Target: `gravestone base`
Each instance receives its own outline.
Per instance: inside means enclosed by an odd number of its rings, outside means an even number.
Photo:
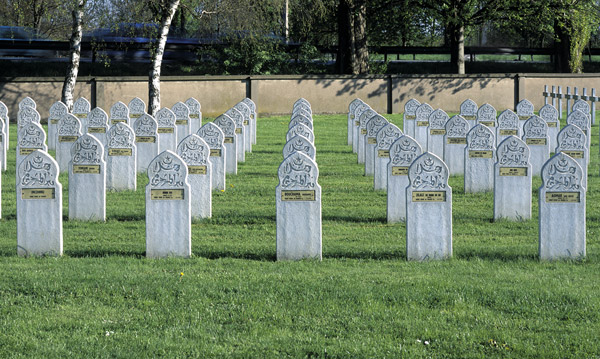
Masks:
[[[539,214],[539,256],[540,260],[572,259],[583,259],[586,255],[586,227],[585,194],[583,194],[580,203],[546,203],[540,193]]]
[[[414,192],[411,188],[406,188],[407,203],[406,217],[407,255],[407,259],[420,261],[427,260],[435,260],[446,259],[452,257],[452,198],[451,191],[446,191],[446,202],[415,202],[411,200]]]
[[[151,187],[146,187],[146,257],[151,258],[178,257],[191,257],[191,230],[190,201],[189,197],[190,193],[189,185],[184,191],[184,199],[178,200],[151,200]]]
[[[322,240],[321,217],[321,208],[320,187],[315,194],[315,201],[277,201],[276,250],[278,260],[322,259]],[[276,194],[277,198],[281,198],[281,189],[277,188]]]

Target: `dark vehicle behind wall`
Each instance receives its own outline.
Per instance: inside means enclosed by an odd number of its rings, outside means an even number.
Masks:
[[[27,27],[11,26],[0,26],[0,42],[7,45],[0,47],[0,58],[5,59],[30,59],[53,58],[59,56],[58,48],[52,46],[53,41],[39,35],[33,30]],[[36,44],[45,44],[41,48]],[[31,46],[35,43],[35,46]]]

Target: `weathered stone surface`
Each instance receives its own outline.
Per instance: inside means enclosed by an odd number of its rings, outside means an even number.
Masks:
[[[389,121],[380,115],[373,116],[367,123],[366,125],[367,135],[366,133],[365,149],[365,175],[374,175],[374,170],[376,155],[377,139],[376,137],[379,130],[388,125]]]
[[[69,164],[71,157],[71,148],[73,144],[82,134],[81,128],[81,123],[79,119],[71,114],[67,114],[59,120],[57,132],[58,132],[58,136],[57,147],[55,155],[61,173],[68,172]]]
[[[144,114],[135,120],[133,127],[136,138],[135,137],[135,142],[137,149],[137,158],[136,171],[139,173],[146,172],[149,164],[158,154],[159,147],[158,126],[157,121],[151,116],[147,114]]]
[[[109,123],[112,127],[115,123],[124,122],[131,126],[132,122],[130,121],[129,108],[124,103],[119,101],[111,106],[110,113],[110,118]]]
[[[427,143],[428,152],[432,153],[441,158],[443,158],[444,154],[444,136],[446,131],[445,128],[446,123],[449,119],[449,116],[442,109],[438,109],[429,114],[429,127]]]
[[[243,102],[250,107],[251,111],[252,136],[252,144],[256,144],[256,139],[257,123],[258,119],[257,112],[257,107],[255,103],[249,98],[245,98],[241,101]]]
[[[146,113],[146,105],[144,101],[137,97],[135,97],[129,102],[128,106],[129,114],[129,118],[132,119],[131,122],[135,123],[135,120],[139,118]]]
[[[8,139],[7,132],[7,127],[5,120],[0,115],[0,170],[2,171],[6,171],[7,167],[7,146],[5,145],[9,138]]]
[[[497,160],[494,170],[495,183],[494,188],[494,220],[504,219],[513,220],[526,220],[531,218],[532,169],[528,159],[530,155],[528,146],[522,140],[515,136],[509,136],[498,145],[497,152]]]
[[[554,153],[562,152],[573,158],[582,168],[582,179],[581,184],[584,188],[588,189],[587,180],[589,157],[589,149],[587,146],[587,138],[584,132],[576,125],[571,124],[564,127],[557,135],[557,146]]]
[[[547,123],[542,119],[534,114],[527,120],[523,126],[523,134],[522,138],[528,146],[530,150],[530,162],[532,166],[532,172],[534,176],[540,175],[542,166],[543,166],[550,156],[550,151],[548,135],[547,136],[548,128]]]
[[[210,218],[212,214],[212,183],[211,185],[212,166],[209,159],[210,155],[210,147],[202,138],[195,134],[192,134],[181,140],[177,148],[177,153],[186,164],[188,168],[188,183],[190,184],[191,198],[191,216],[192,220],[197,219]]]
[[[36,109],[36,102],[30,97],[25,97],[19,102],[18,106],[19,110],[20,110],[28,106],[33,108]]]
[[[363,164],[365,163],[366,156],[365,151],[366,149],[365,144],[367,140],[367,130],[366,126],[370,119],[378,115],[378,113],[371,109],[362,112],[359,117],[359,133],[357,138],[358,142],[357,149],[357,159],[358,163]],[[308,127],[312,129],[311,125]]]
[[[70,112],[81,121],[82,125],[82,129],[88,128],[87,127],[88,115],[91,108],[90,103],[85,97],[79,97],[73,104],[73,110]]]
[[[8,151],[9,145],[9,140],[8,142],[10,130],[9,129],[9,122],[10,124],[8,113],[8,109],[5,104],[1,101],[0,102],[0,119],[4,120],[5,126],[5,132],[3,133],[5,136],[3,142],[5,149],[5,151]],[[3,165],[3,170],[5,171],[6,169]]]
[[[286,142],[283,148],[283,158],[286,158],[295,152],[301,152],[305,154],[314,161],[315,160],[316,152],[314,145],[306,138],[300,135],[297,135]]]
[[[391,146],[397,139],[403,135],[402,131],[394,124],[389,123],[378,131],[376,137],[376,145],[374,153],[374,190],[387,190],[387,170],[390,157],[390,153],[389,151]]]
[[[347,143],[349,146],[352,145],[353,139],[353,131],[355,115],[355,111],[358,105],[365,102],[358,98],[356,98],[349,104],[347,118]]]
[[[212,189],[222,190],[224,191],[226,187],[226,169],[227,171],[226,160],[227,156],[226,149],[224,145],[224,140],[225,136],[223,132],[216,124],[210,122],[203,125],[197,133],[209,146],[211,150],[209,159],[212,165]]]
[[[147,171],[149,182],[145,189],[146,201],[146,257],[151,258],[178,257],[191,257],[191,197],[190,186],[187,179],[188,175],[187,165],[176,153],[167,150],[162,152],[151,161]]]
[[[69,163],[69,220],[96,221],[106,221],[106,163],[103,158],[104,154],[104,148],[100,141],[90,134],[83,134],[75,142],[71,148],[71,160]]]
[[[21,163],[23,159],[36,150],[40,150],[47,152],[48,148],[46,144],[46,134],[40,124],[36,123],[31,123],[18,130],[17,139],[16,162],[17,166]],[[4,153],[4,148],[1,149]]]
[[[445,127],[446,131],[444,145],[444,160],[448,167],[450,175],[464,175],[465,153],[466,143],[466,136],[470,128],[468,121],[458,114],[448,120]]]
[[[289,129],[286,135],[286,141],[289,141],[289,139],[297,135],[301,135],[306,138],[312,143],[314,144],[314,135],[312,131],[306,126],[303,124],[299,123]]]
[[[189,108],[182,102],[178,102],[172,106],[172,110],[176,118],[175,122],[177,135],[177,143],[179,143],[183,138],[187,137],[190,133],[190,125]]]
[[[550,149],[552,150],[556,148],[557,144],[557,135],[560,130],[561,126],[559,118],[558,110],[551,105],[547,104],[542,107],[539,112],[539,116],[547,123],[548,127],[548,133]]]
[[[354,122],[353,133],[353,140],[352,147],[353,153],[359,154],[358,153],[358,142],[360,134],[360,117],[364,111],[371,109],[369,105],[365,103],[358,105],[355,110]],[[311,126],[307,127],[311,128]]]
[[[285,158],[278,170],[279,183],[276,189],[276,246],[277,260],[296,260],[308,258],[322,260],[321,188],[318,182],[318,168],[316,163],[302,152],[296,152]]]
[[[572,107],[572,111],[579,110],[588,115],[590,114],[590,106],[586,101],[582,99],[579,99],[575,101]]]
[[[87,125],[84,132],[93,136],[98,139],[105,148],[107,143],[106,133],[108,129],[108,116],[104,110],[98,107],[96,107],[89,112],[87,118]]]
[[[403,133],[410,136],[414,138],[415,134],[415,130],[416,112],[417,108],[422,104],[418,100],[414,99],[409,99],[404,106],[403,121]]]
[[[236,123],[236,128],[235,132],[236,136],[236,142],[238,163],[242,163],[245,162],[245,136],[243,123],[244,119],[242,114],[238,109],[232,108],[224,112]]]
[[[406,224],[407,260],[433,260],[450,258],[452,254],[452,189],[448,185],[448,170],[446,164],[435,155],[425,152],[414,160],[409,169],[409,185],[406,190],[407,219]]]
[[[245,147],[245,151],[251,153],[252,151],[252,130],[253,130],[251,114],[251,110],[248,105],[242,102],[238,102],[234,107],[236,109],[243,115],[244,139]]]
[[[137,149],[135,145],[135,135],[134,130],[124,122],[122,123],[117,123],[109,128],[107,135],[107,145],[105,149],[106,167],[106,186],[108,190],[123,191],[128,190],[135,191],[137,187],[137,177],[136,173],[137,159]]]
[[[586,192],[581,183],[583,174],[581,168],[577,162],[569,156],[562,153],[557,153],[547,161],[542,170],[542,185],[539,189],[539,256],[541,260],[568,259],[583,259],[586,254]]]
[[[505,109],[498,117],[497,122],[497,126],[495,131],[497,144],[501,143],[504,139],[510,136],[514,136],[521,137],[521,128],[518,115],[509,109]]]
[[[409,185],[408,170],[413,161],[423,153],[421,147],[411,136],[403,135],[395,140],[390,147],[389,151],[390,159],[387,166],[387,223],[405,222],[406,218],[406,189]]]
[[[476,103],[472,99],[467,99],[461,103],[460,109],[460,113],[459,113],[462,118],[466,120],[469,125],[469,129],[476,125],[478,107]]]
[[[496,149],[494,145],[494,135],[491,128],[482,124],[478,124],[467,133],[467,145],[465,149],[465,168],[464,183],[465,193],[471,193],[492,191],[494,187],[494,165],[496,157]]]
[[[296,115],[300,115],[304,116],[310,120],[312,124],[313,120],[313,118],[312,114],[311,109],[303,106],[299,106],[299,107],[294,108],[293,112],[292,110],[291,118],[295,117]]]
[[[296,100],[294,104],[293,103],[293,108],[298,107],[296,106],[304,105],[309,107],[310,108],[311,106],[309,102],[309,101],[304,98],[299,98],[301,99]]]
[[[51,106],[49,110],[48,127],[48,146],[50,150],[55,150],[57,141],[57,134],[58,120],[69,112],[67,106],[63,103],[61,101],[57,101]]]
[[[185,102],[189,109],[190,113],[189,115],[190,119],[190,131],[193,135],[197,132],[202,125],[202,118],[201,105],[199,101],[192,97],[189,97]]]
[[[586,136],[587,142],[587,148],[590,148],[591,144],[591,136],[587,135],[591,133],[591,119],[589,115],[579,110],[574,110],[568,115],[567,120],[567,125],[575,125],[581,129]]]
[[[40,124],[40,115],[36,109],[32,107],[28,106],[24,106],[19,109],[17,117],[17,129],[19,130],[27,125],[31,123],[35,123]]]
[[[217,117],[214,122],[224,133],[224,146],[226,149],[226,173],[237,174],[238,161],[237,150],[237,139],[235,131],[236,129],[236,125],[234,121],[228,115],[224,114]]]
[[[517,104],[516,109],[516,113],[519,117],[520,121],[520,127],[521,133],[524,133],[524,127],[525,121],[527,121],[530,117],[534,115],[534,107],[532,103],[528,100],[527,99],[523,99]]]
[[[292,116],[290,121],[288,125],[288,129],[293,127],[297,125],[298,124],[302,124],[309,128],[312,132],[314,130],[313,125],[313,124],[310,118],[302,114],[296,114]]]
[[[168,150],[175,151],[178,144],[177,141],[177,132],[175,123],[176,117],[172,110],[166,107],[164,107],[157,111],[156,118],[158,126],[159,146],[159,153]]]
[[[422,147],[423,151],[427,151],[428,146],[427,141],[429,130],[429,115],[433,112],[433,108],[428,104],[423,102],[417,109],[415,113],[415,134],[414,138]]]
[[[497,125],[497,118],[496,120],[497,113],[496,109],[490,104],[487,103],[479,107],[477,114],[477,124],[481,124],[491,128],[492,131],[495,132],[495,128]]]

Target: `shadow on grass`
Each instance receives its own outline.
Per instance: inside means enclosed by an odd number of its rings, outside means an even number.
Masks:
[[[323,215],[322,218],[323,221],[330,221],[337,222],[337,221],[357,223],[376,223],[387,224],[387,218],[381,217],[360,217],[348,215],[347,216],[341,215]]]
[[[232,259],[238,259],[260,261],[268,261],[272,262],[276,261],[276,253],[266,252],[257,253],[249,252],[235,252],[224,250],[211,251],[193,250],[192,252],[194,257],[198,258],[199,257],[212,260],[219,259],[227,258]]]
[[[539,258],[537,253],[509,253],[505,252],[493,251],[476,252],[473,250],[461,250],[454,253],[456,259],[465,260],[469,260],[478,259],[486,261],[518,262],[523,261],[531,261],[533,260],[537,261]]]
[[[139,259],[145,258],[145,251],[135,251],[113,250],[91,249],[87,249],[83,250],[66,250],[63,255],[74,258],[97,258],[112,257],[116,256],[121,257],[129,257]]]

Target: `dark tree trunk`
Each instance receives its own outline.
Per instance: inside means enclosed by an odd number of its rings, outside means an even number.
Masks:
[[[73,105],[73,94],[77,78],[80,59],[82,32],[83,12],[85,5],[85,0],[80,0],[77,3],[77,7],[72,12],[73,21],[72,30],[72,34],[70,40],[70,60],[62,91],[61,100],[71,112]]]
[[[570,38],[566,32],[562,27],[557,24],[556,23],[554,27],[555,31],[556,39],[554,43],[555,55],[555,71],[562,73],[570,73],[571,71],[569,62],[570,60]]]
[[[455,73],[460,74],[465,74],[464,46],[464,26],[452,24],[448,24],[446,30],[446,38],[449,43],[447,44],[450,48],[450,61],[454,69]]]
[[[366,29],[366,0],[355,0],[354,23],[354,35],[355,43],[354,47],[355,53],[355,60],[353,64],[353,74],[365,74],[369,72],[369,57],[367,40]]]
[[[366,33],[366,0],[340,0],[338,7],[338,49],[335,67],[336,73],[343,74],[361,74],[368,73],[369,69],[368,58],[369,57]]]

